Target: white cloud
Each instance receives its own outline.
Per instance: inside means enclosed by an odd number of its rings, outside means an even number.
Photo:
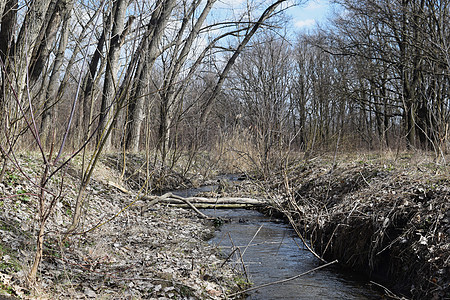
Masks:
[[[295,26],[299,28],[308,27],[312,26],[316,24],[316,21],[313,19],[308,19],[306,20],[301,20],[296,22],[295,25]]]
[[[325,8],[327,5],[328,4],[324,1],[317,0],[315,1],[309,1],[307,6],[303,9],[308,10],[317,10]]]

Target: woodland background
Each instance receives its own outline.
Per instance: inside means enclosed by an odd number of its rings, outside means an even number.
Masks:
[[[62,194],[48,188],[49,183],[76,155],[83,154],[82,175],[71,230],[77,228],[85,191],[100,155],[105,152],[142,153],[153,163],[151,174],[158,168],[164,172],[182,163],[185,173],[198,156],[214,152],[223,160],[230,151],[246,159],[265,179],[275,170],[283,166],[287,152],[302,152],[306,156],[318,151],[393,150],[430,150],[436,159],[444,160],[450,143],[450,58],[449,1],[427,0],[341,0],[333,1],[338,9],[327,26],[295,34],[288,27],[286,11],[293,5],[305,5],[303,1],[246,1],[238,8],[221,1],[181,0],[44,0],[36,1],[2,0],[0,4],[1,19],[0,30],[0,121],[1,183],[9,164],[19,168],[17,155],[21,150],[41,153],[42,168],[38,182],[39,224],[36,257],[29,278],[34,279],[41,257],[46,222]]]
[[[286,29],[285,12],[293,3],[286,1],[248,1],[244,9],[236,9],[221,2],[211,1],[94,1],[52,0],[23,2],[17,1],[1,1],[0,59],[2,71],[0,109],[2,161],[14,149],[50,149],[50,144],[72,150],[84,147],[135,152],[157,150],[162,162],[179,150],[194,152],[209,150],[224,138],[239,137],[257,147],[263,165],[271,161],[272,152],[288,148],[308,151],[334,149],[338,140],[345,149],[402,149],[409,148],[431,150],[441,157],[448,149],[450,108],[449,91],[449,1],[402,0],[396,1],[336,1],[340,9],[326,28],[317,28],[306,33],[294,34]]]

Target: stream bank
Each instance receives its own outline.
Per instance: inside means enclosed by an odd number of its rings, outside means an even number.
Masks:
[[[111,180],[131,189],[145,181],[141,160],[135,163],[136,171],[128,167],[134,163],[131,159],[124,174],[126,181],[120,182],[122,167],[108,156],[96,171],[87,193],[88,197],[79,234],[65,238],[64,231],[70,223],[79,179],[79,167],[72,165],[64,176],[64,197],[57,205],[46,227],[47,231],[44,258],[40,268],[38,285],[35,290],[26,289],[25,276],[32,260],[37,226],[37,214],[36,187],[11,166],[7,171],[5,181],[1,183],[0,240],[0,293],[26,299],[111,298],[118,299],[130,297],[156,299],[178,298],[183,299],[225,298],[227,294],[244,286],[242,276],[226,265],[213,247],[208,246],[204,239],[212,237],[213,230],[210,223],[199,219],[192,211],[159,204],[152,207],[108,184]],[[383,284],[397,293],[416,299],[445,299],[449,295],[450,209],[448,200],[450,185],[448,168],[427,162],[411,163],[411,159],[382,160],[364,157],[339,160],[320,158],[297,161],[265,181],[254,179],[232,183],[226,181],[217,185],[217,179],[192,174],[188,177],[180,173],[170,173],[162,179],[156,175],[151,185],[152,189],[177,189],[207,184],[218,186],[211,192],[206,192],[203,196],[239,196],[272,199],[272,211],[281,212],[290,219],[294,228],[309,238],[316,252],[328,260],[339,259],[340,266],[366,272],[375,281]],[[38,179],[42,169],[37,160],[27,154],[17,158],[29,178]],[[56,178],[47,187],[57,191],[61,185],[61,178]]]
[[[280,175],[271,186],[275,207],[290,219],[292,225],[309,240],[316,253],[329,261],[338,259],[342,267],[363,272],[375,281],[387,287],[399,295],[414,299],[450,299],[450,178],[448,166],[436,164],[422,157],[414,162],[411,156],[407,155],[388,160],[377,157],[363,157],[357,160],[346,158],[333,159],[319,158],[303,162],[289,170],[288,181]]]

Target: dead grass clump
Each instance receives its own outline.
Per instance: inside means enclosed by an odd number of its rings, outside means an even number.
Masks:
[[[135,154],[127,153],[125,158],[122,153],[113,153],[111,154],[107,154],[102,161],[108,168],[115,170],[117,177],[112,181],[116,182],[119,178],[121,180],[133,190],[139,190],[144,187],[149,191],[158,191],[171,190],[181,187],[179,186],[185,187],[190,185],[190,180],[179,170],[165,166],[157,166],[152,162],[147,159],[145,155],[141,154]]]
[[[215,159],[218,163],[218,167],[225,173],[250,173],[261,168],[258,148],[253,142],[253,138],[249,130],[245,129],[238,129],[222,134],[220,139],[217,140],[211,152]]]
[[[286,213],[294,217],[297,227],[307,233],[316,252],[328,260],[337,259],[344,265],[367,273],[375,280],[392,287],[398,292],[416,299],[440,299],[449,294],[450,240],[450,178],[445,166],[431,164],[425,158],[413,162],[406,158],[398,162],[379,158],[372,158],[349,162],[322,160],[318,159],[301,167],[292,181],[290,186],[298,186],[289,201],[284,204]]]

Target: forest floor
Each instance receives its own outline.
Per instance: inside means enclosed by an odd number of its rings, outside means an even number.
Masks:
[[[192,211],[160,204],[149,207],[145,201],[124,193],[109,183],[113,182],[135,191],[154,168],[145,168],[144,157],[132,155],[123,160],[120,155],[110,155],[103,158],[88,189],[89,200],[85,206],[85,212],[79,234],[68,236],[63,234],[70,222],[79,179],[79,162],[74,161],[64,177],[65,196],[57,205],[47,226],[45,254],[38,276],[38,287],[34,290],[27,290],[24,279],[32,260],[36,228],[36,205],[33,195],[35,189],[15,167],[9,166],[5,181],[0,184],[0,295],[4,294],[24,298],[77,299],[92,298],[103,299],[138,298],[171,299],[221,299],[231,292],[244,287],[245,283],[240,274],[223,263],[216,250],[204,242],[215,232],[211,222],[197,217]],[[299,233],[309,240],[314,251],[326,260],[338,259],[342,267],[365,273],[376,283],[386,286],[386,296],[396,299],[397,295],[415,299],[450,299],[450,174],[448,164],[434,161],[426,155],[403,153],[389,156],[374,154],[326,156],[322,155],[305,159],[292,159],[282,171],[273,171],[266,180],[254,174],[247,174],[251,180],[222,182],[220,188],[202,196],[245,196],[272,200],[272,206],[266,212],[281,212]],[[150,187],[168,190],[193,187],[217,182],[212,180],[217,173],[201,174],[202,163],[190,173],[172,172],[163,178],[156,173],[152,173],[154,180],[148,183]],[[31,155],[23,155],[19,159],[29,178],[38,178],[41,166]],[[55,178],[51,186],[56,190],[61,184],[61,178]],[[243,170],[222,168],[224,174]],[[122,172],[124,160],[127,169]]]
[[[18,156],[21,170],[10,163],[0,188],[0,299],[7,297],[28,299],[220,299],[246,285],[239,273],[226,265],[222,266],[223,260],[216,249],[206,242],[212,237],[215,229],[211,221],[202,219],[190,210],[159,204],[148,206],[145,200],[139,200],[137,196],[124,193],[107,182],[119,183],[120,171],[111,166],[111,157],[104,158],[96,170],[87,191],[88,198],[78,233],[69,235],[64,234],[72,219],[72,211],[79,184],[80,173],[79,164],[72,164],[64,176],[53,178],[48,189],[55,191],[63,184],[63,197],[57,204],[46,226],[46,237],[43,260],[40,266],[36,285],[32,288],[27,288],[26,275],[33,261],[37,228],[37,188],[32,182],[39,182],[39,175],[42,170],[38,158],[31,154]],[[174,188],[183,182],[178,179],[165,182],[166,188]]]

